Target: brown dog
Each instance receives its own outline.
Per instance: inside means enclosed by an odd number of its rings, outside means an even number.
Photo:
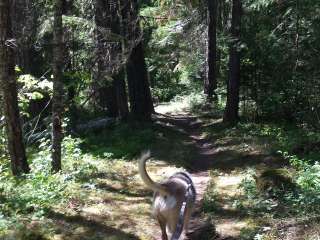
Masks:
[[[196,198],[196,192],[190,176],[184,172],[177,172],[161,183],[154,182],[149,176],[146,170],[146,161],[151,158],[150,151],[142,153],[139,162],[139,172],[143,181],[148,187],[154,191],[153,204],[153,215],[159,222],[162,233],[162,240],[168,240],[167,229],[173,240],[179,240],[182,231],[186,232],[188,224],[194,205]]]

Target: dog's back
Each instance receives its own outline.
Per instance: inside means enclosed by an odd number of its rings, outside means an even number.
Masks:
[[[150,153],[149,152],[142,154],[139,164],[139,171],[142,178],[146,185],[154,191],[153,208],[153,215],[159,222],[162,232],[162,239],[167,240],[166,227],[172,234],[178,231],[187,230],[188,223],[193,209],[196,198],[196,193],[194,185],[190,176],[184,172],[178,172],[174,174],[166,180],[161,183],[155,183],[146,172],[145,163],[150,157]]]
[[[154,200],[153,211],[155,216],[160,215],[166,219],[168,229],[171,233],[175,232],[177,226],[179,222],[179,217],[183,202],[185,202],[185,210],[183,222],[183,229],[186,230],[194,205],[196,198],[196,193],[194,185],[191,178],[187,173],[183,172],[177,172],[160,184],[164,186],[168,189],[169,194],[164,195],[158,192],[154,192]]]

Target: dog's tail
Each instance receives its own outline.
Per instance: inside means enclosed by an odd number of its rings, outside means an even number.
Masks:
[[[153,181],[148,174],[146,170],[146,161],[151,158],[151,154],[150,151],[144,151],[141,155],[141,156],[139,160],[139,172],[141,177],[143,181],[147,186],[149,188],[154,191],[157,191],[164,195],[168,194],[168,192],[165,186],[162,185]]]

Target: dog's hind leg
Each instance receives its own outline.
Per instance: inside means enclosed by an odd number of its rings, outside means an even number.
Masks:
[[[157,219],[159,223],[161,230],[162,236],[162,240],[168,240],[168,237],[166,231],[166,222],[164,218],[162,216],[158,215],[157,214]]]

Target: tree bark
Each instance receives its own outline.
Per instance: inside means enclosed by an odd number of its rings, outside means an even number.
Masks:
[[[221,32],[219,33],[223,32],[223,0],[217,0],[217,19],[216,28],[218,33]],[[216,74],[217,82],[220,76],[221,78],[221,68],[222,62],[221,64],[222,56],[222,51],[221,49],[217,47],[216,52],[217,53],[216,58],[217,58],[216,65]]]
[[[118,113],[119,111],[117,99],[115,82],[113,81],[108,83],[102,82],[107,80],[104,80],[103,72],[102,70],[104,65],[99,68],[98,69],[100,78],[99,76],[98,80],[102,85],[105,84],[105,86],[102,86],[98,87],[98,97],[97,101],[101,108],[106,110],[107,115],[110,117],[114,117],[114,118],[118,117]]]
[[[125,66],[122,65],[124,61],[125,56],[124,55],[124,40],[119,40],[114,47],[113,54],[117,60],[116,63],[116,71],[114,71],[113,78],[115,83],[116,89],[116,94],[118,106],[118,112],[119,118],[123,120],[127,119],[129,112],[128,100],[127,95],[125,77],[126,77],[125,72]],[[120,0],[111,0],[109,4],[110,4],[109,13],[111,16],[110,23],[111,31],[116,34],[124,38],[124,29],[122,15],[122,9],[127,2]],[[113,44],[110,44],[111,49]]]
[[[217,30],[216,32],[217,26],[217,0],[207,0],[207,5],[208,9],[207,13],[208,23],[208,41],[207,46],[208,44],[207,53],[207,75],[204,82],[204,92],[206,95],[208,103],[209,102],[216,98],[216,94],[215,91],[217,87],[217,79],[216,75],[217,69],[216,70],[217,64],[217,55],[216,36]]]
[[[0,80],[4,104],[4,113],[6,122],[6,126],[8,142],[8,148],[11,161],[11,168],[13,175],[19,175],[23,173],[28,173],[30,169],[27,162],[23,140],[20,119],[20,115],[18,106],[17,87],[15,72],[14,52],[15,42],[12,35],[10,11],[10,0],[0,0]]]
[[[121,119],[126,119],[129,114],[125,80],[125,76],[122,64],[123,60],[123,56],[122,41],[108,38],[111,37],[104,33],[109,30],[113,34],[120,36],[122,35],[121,26],[121,4],[120,0],[96,0],[95,5],[95,19],[97,27],[97,45],[98,69],[97,80],[102,87],[98,91],[98,98],[100,99],[100,103],[105,102],[107,110],[109,116],[114,117],[118,117]],[[112,78],[112,82],[108,84],[104,78],[108,75]]]
[[[154,109],[150,89],[146,63],[145,63],[143,47],[141,41],[132,51],[129,59],[127,65],[128,84],[129,88],[130,108],[132,113],[134,117],[138,119],[142,118],[147,120],[151,118],[151,115],[154,111]]]
[[[224,122],[232,123],[238,121],[239,117],[239,101],[240,79],[240,31],[241,21],[242,7],[241,0],[233,0],[232,13],[231,34],[232,40],[230,48],[229,69],[229,73],[227,95],[227,101],[223,119]]]
[[[35,15],[34,10],[32,7],[32,1],[26,0],[12,0],[12,14],[13,26],[14,26],[13,30],[14,36],[16,39],[18,48],[16,54],[16,64],[22,69],[24,73],[31,73],[33,63],[34,63],[33,59],[34,51],[33,41],[35,36],[37,32],[37,28],[34,23],[35,23]]]
[[[119,73],[113,77],[116,87],[116,94],[118,106],[119,114],[118,112],[119,117],[121,120],[125,120],[128,118],[129,112],[128,101],[126,89],[125,74],[124,70],[122,68]]]
[[[99,107],[106,110],[108,116],[113,117],[117,117],[118,113],[117,101],[116,94],[116,90],[115,86],[113,82],[108,82],[106,76],[108,71],[107,68],[108,61],[107,56],[107,42],[106,37],[103,33],[107,32],[107,22],[109,21],[107,13],[108,3],[106,0],[95,0],[95,13],[96,35],[96,47],[97,65],[96,72],[94,76],[93,90],[95,93],[94,98]]]
[[[63,62],[63,54],[64,50],[63,45],[63,33],[62,18],[63,4],[63,0],[55,0],[54,5],[54,17],[53,42],[54,46],[53,51],[53,87],[52,110],[52,172],[58,172],[61,168],[61,145],[63,138],[63,131],[62,127],[63,115],[63,99],[64,95],[63,86],[63,77],[62,72]]]
[[[145,63],[143,44],[142,40],[139,36],[141,33],[138,16],[138,4],[136,0],[132,0],[131,3],[130,13],[127,16],[128,26],[132,25],[131,29],[127,29],[128,39],[135,42],[134,46],[129,57],[126,68],[127,72],[128,86],[129,91],[130,107],[131,112],[134,118],[147,120],[151,118],[151,113],[155,112],[152,100],[148,75],[146,61]]]

